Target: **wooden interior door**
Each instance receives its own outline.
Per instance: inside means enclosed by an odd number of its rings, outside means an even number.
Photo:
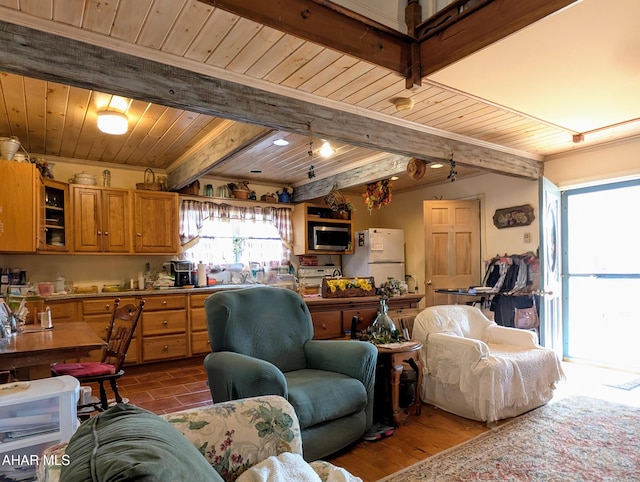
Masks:
[[[425,306],[454,303],[459,300],[450,300],[451,296],[434,292],[439,289],[466,288],[481,284],[480,227],[480,217],[479,200],[453,201],[423,201],[424,228],[425,232]]]

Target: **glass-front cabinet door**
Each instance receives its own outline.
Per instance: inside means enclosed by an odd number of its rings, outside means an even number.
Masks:
[[[43,251],[60,252],[68,252],[70,244],[69,234],[70,218],[70,209],[68,185],[65,183],[48,179],[43,179],[44,187],[43,205],[44,203],[43,230],[42,242],[39,249]]]

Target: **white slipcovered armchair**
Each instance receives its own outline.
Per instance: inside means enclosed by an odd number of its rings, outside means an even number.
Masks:
[[[559,358],[553,351],[540,346],[535,332],[500,326],[490,320],[476,307],[465,305],[443,305],[429,307],[418,314],[414,322],[412,338],[423,343],[420,360],[423,366],[423,379],[420,398],[425,402],[460,416],[489,423],[501,419],[515,416],[545,404],[552,398],[556,382],[564,378]]]

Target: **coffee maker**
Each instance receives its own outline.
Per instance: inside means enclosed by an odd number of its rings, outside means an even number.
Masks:
[[[190,261],[171,261],[171,266],[172,274],[174,278],[174,286],[179,287],[195,285],[194,274],[194,263]]]

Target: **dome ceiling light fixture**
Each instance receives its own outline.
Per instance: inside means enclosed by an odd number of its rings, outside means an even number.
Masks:
[[[273,140],[273,144],[277,146],[285,146],[289,145],[289,141],[285,139],[281,138],[280,138]]]
[[[394,105],[398,111],[410,110],[414,107],[414,103],[413,99],[405,97],[399,97],[394,100]]]
[[[107,111],[101,111],[97,113],[97,125],[99,130],[104,133],[112,135],[122,135],[128,131],[128,117],[124,114],[120,112],[105,110]]]

